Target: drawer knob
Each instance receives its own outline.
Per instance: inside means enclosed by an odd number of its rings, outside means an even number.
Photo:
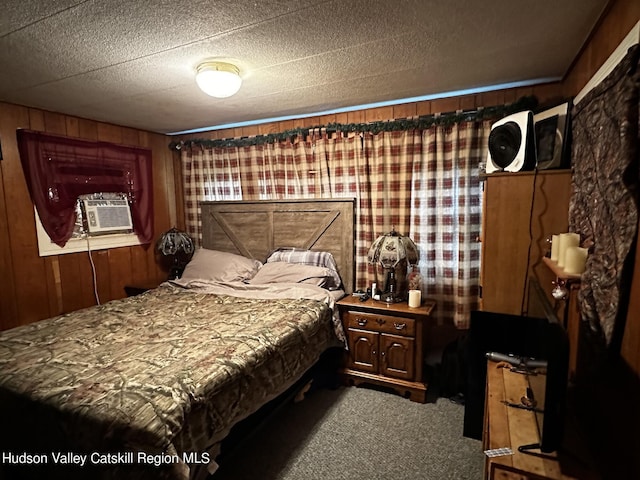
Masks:
[[[385,320],[381,318],[379,318],[378,317],[377,322],[379,325],[383,325],[385,322]]]
[[[358,317],[357,319],[356,319],[359,326],[365,326],[367,323],[367,319]]]
[[[394,322],[394,326],[396,330],[402,330],[406,328],[406,323],[402,323]]]

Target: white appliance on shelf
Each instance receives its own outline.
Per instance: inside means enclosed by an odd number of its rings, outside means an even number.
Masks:
[[[489,137],[489,152],[486,167],[486,174],[503,171],[510,172],[517,172],[525,170],[533,170],[536,165],[536,157],[533,118],[533,111],[522,111],[503,118],[492,125]]]

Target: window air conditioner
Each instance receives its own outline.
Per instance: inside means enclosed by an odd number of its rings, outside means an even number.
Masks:
[[[113,200],[95,199],[83,199],[83,204],[87,226],[90,234],[121,233],[133,230],[132,219],[129,205],[127,200],[111,199]]]

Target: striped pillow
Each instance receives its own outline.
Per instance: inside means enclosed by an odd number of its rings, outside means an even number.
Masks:
[[[329,270],[332,280],[331,285],[327,285],[328,289],[333,290],[341,288],[342,282],[337,269],[337,265],[333,256],[330,252],[322,251],[314,251],[292,247],[281,247],[272,252],[267,259],[265,263],[274,262],[286,262],[290,263],[324,267]]]

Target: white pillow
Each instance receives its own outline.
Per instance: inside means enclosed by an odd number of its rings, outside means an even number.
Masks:
[[[253,259],[230,253],[202,248],[198,248],[195,252],[191,260],[187,265],[180,279],[181,283],[196,280],[223,282],[246,281],[251,279],[256,273],[262,265],[260,261]]]

